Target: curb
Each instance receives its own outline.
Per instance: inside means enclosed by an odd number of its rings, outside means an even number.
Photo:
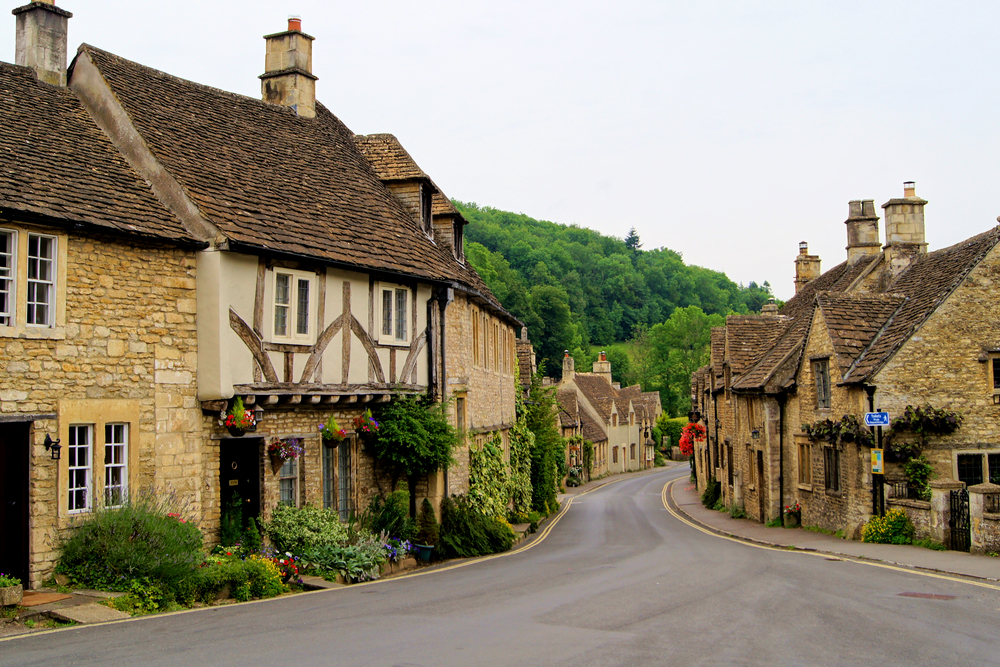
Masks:
[[[987,577],[901,562],[843,553],[844,552],[792,545],[786,545],[745,536],[712,526],[704,523],[681,508],[673,495],[673,484],[678,480],[673,480],[667,484],[671,487],[667,496],[673,509],[692,523],[708,532],[747,543],[782,551],[794,551],[835,556],[843,559],[874,563],[880,563],[902,568],[972,580],[1000,583],[1000,578]]]

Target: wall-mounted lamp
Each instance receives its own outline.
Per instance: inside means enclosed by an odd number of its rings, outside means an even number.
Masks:
[[[254,422],[254,427],[250,430],[256,431],[259,427],[261,423],[264,416],[264,409],[258,404],[253,408]]]
[[[46,434],[45,439],[43,443],[46,450],[50,452],[52,460],[60,460],[60,452],[62,447],[60,443],[60,439],[54,440],[51,439],[50,435]]]
[[[751,431],[751,435],[752,439],[756,440],[760,438],[760,430],[758,429],[754,429]]]

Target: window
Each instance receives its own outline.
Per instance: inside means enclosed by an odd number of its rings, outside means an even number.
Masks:
[[[453,223],[453,249],[455,258],[460,262],[464,262],[464,241],[463,237],[464,233],[464,222],[457,218]]]
[[[298,495],[298,482],[297,459],[291,458],[286,461],[279,471],[279,504],[297,507]]]
[[[753,454],[754,450],[749,446],[747,446],[747,458],[749,465],[748,484],[751,486],[755,485],[756,481],[756,469],[754,463],[754,456]]]
[[[831,407],[830,398],[830,390],[829,359],[813,360],[813,371],[816,388],[816,401],[817,409],[826,409]]]
[[[477,367],[480,363],[480,353],[479,349],[480,343],[480,335],[479,320],[477,311],[473,309],[471,318],[473,345],[473,362]]]
[[[273,273],[273,285],[272,300],[273,304],[271,333],[272,340],[304,344],[311,344],[315,339],[314,324],[315,312],[312,294],[312,285],[315,278],[314,274],[288,269],[275,269]]]
[[[798,484],[808,485],[812,483],[811,472],[811,445],[807,442],[799,442],[798,447]]]
[[[53,322],[55,275],[55,238],[33,234],[28,234],[27,307],[26,321],[28,325],[51,326]]]
[[[636,445],[637,444],[633,443],[630,446],[630,460],[635,460],[636,458]]]
[[[828,447],[824,449],[825,476],[825,490],[837,492],[841,490],[840,479],[840,451],[833,447]]]
[[[343,440],[337,448],[338,452],[338,507],[340,520],[346,522],[350,520],[350,516],[353,509],[353,491],[351,469],[351,440]]]
[[[1000,452],[988,452],[962,453],[956,455],[957,477],[959,481],[965,482],[968,487],[985,482],[991,482],[995,484],[1000,484]]]
[[[456,397],[456,428],[461,432],[465,430],[466,426],[466,399],[463,397]]]
[[[613,459],[612,457],[612,462],[616,464],[617,464],[618,460],[618,448],[619,447],[615,446],[612,451]]]
[[[618,416],[616,412],[614,415],[613,413],[611,417],[612,423],[612,427],[617,427],[618,425]]]
[[[381,310],[379,344],[409,344],[410,336],[409,317],[409,289],[404,287],[382,283],[379,290]]]
[[[110,424],[105,424],[104,467],[105,474],[104,497],[106,507],[117,507],[122,505],[127,498],[127,462],[128,424]]]
[[[322,450],[323,501],[323,507],[331,510],[335,508],[335,499],[336,495],[334,471],[336,466],[336,457],[338,448],[328,446],[324,443]]]
[[[432,209],[433,194],[431,188],[426,184],[421,184],[420,188],[421,206],[420,208],[421,222],[424,232],[433,238]]]
[[[13,231],[0,230],[0,325],[9,326],[13,323],[14,311],[14,280],[16,268],[15,263],[16,254],[14,245],[16,237]]]
[[[91,488],[93,427],[89,425],[70,425],[69,430],[69,443],[67,448],[69,481],[68,486],[68,509],[71,514],[90,510]]]

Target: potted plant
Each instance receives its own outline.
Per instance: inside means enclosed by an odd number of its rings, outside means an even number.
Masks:
[[[283,439],[274,437],[268,447],[268,452],[271,462],[273,474],[277,474],[286,461],[297,458],[304,453],[303,438],[296,438],[292,437]]]
[[[368,442],[377,437],[379,431],[380,425],[373,417],[370,409],[366,409],[363,413],[353,419],[352,424],[356,433],[363,441]]]
[[[346,431],[340,428],[333,414],[331,414],[325,423],[319,425],[319,431],[324,445],[328,447],[336,447],[340,441],[346,437]]]
[[[801,505],[797,502],[792,505],[785,506],[783,513],[784,521],[784,527],[789,528],[798,528],[801,524]]]
[[[20,579],[12,575],[6,575],[0,572],[0,606],[11,606],[20,604],[23,597],[23,587]]]
[[[224,424],[231,435],[235,437],[241,437],[249,430],[255,426],[255,420],[253,411],[245,409],[243,402],[241,397],[237,396],[232,406],[225,417]]]
[[[413,547],[417,549],[420,560],[428,563],[439,536],[439,527],[434,512],[433,508],[429,500],[425,498],[422,503],[417,518],[418,530]]]

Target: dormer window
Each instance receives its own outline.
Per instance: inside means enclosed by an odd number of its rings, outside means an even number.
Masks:
[[[464,223],[460,218],[453,221],[453,250],[455,258],[459,261],[464,262]]]

